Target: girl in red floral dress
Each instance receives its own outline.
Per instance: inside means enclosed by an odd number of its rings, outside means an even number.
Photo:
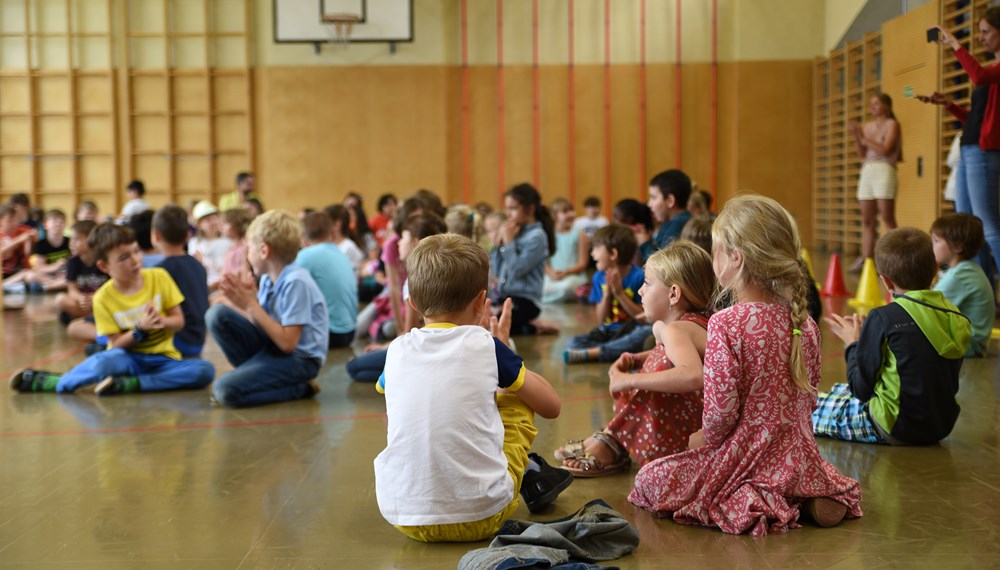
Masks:
[[[556,452],[564,467],[577,477],[594,477],[626,470],[632,458],[642,464],[686,449],[689,436],[700,428],[702,415],[703,357],[706,343],[707,309],[715,284],[710,257],[703,249],[686,240],[678,240],[649,258],[645,266],[645,281],[639,292],[645,316],[653,325],[656,346],[650,351],[638,354],[624,353],[609,370],[611,395],[614,399],[614,416],[605,429],[582,441],[573,441]]]
[[[639,471],[629,500],[636,505],[680,523],[716,527],[730,534],[747,533],[758,536],[795,529],[803,506],[820,526],[832,526],[845,517],[861,517],[859,482],[840,474],[835,467],[821,458],[811,428],[811,413],[815,406],[821,366],[819,329],[807,314],[807,279],[799,258],[800,240],[791,215],[772,199],[759,196],[740,196],[729,201],[713,226],[713,266],[723,292],[731,292],[737,304],[713,315],[709,322],[705,360],[703,428],[691,436],[688,451],[653,461]]]

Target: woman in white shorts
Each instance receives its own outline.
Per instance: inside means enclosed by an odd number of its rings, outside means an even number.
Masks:
[[[896,228],[894,202],[898,186],[896,163],[901,160],[901,130],[892,110],[892,101],[889,95],[883,93],[872,96],[869,109],[874,119],[862,126],[855,121],[849,122],[849,128],[853,134],[858,154],[863,160],[858,185],[858,199],[861,205],[862,223],[862,240],[861,255],[848,270],[853,272],[860,271],[866,258],[873,258],[877,232],[877,213],[881,216],[886,231]]]

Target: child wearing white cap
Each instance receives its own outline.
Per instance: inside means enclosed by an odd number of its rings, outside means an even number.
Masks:
[[[222,236],[218,209],[209,200],[202,200],[195,205],[192,211],[197,230],[195,236],[190,239],[188,246],[188,253],[200,261],[205,267],[207,273],[209,288],[214,290],[222,276],[226,253],[233,245],[232,240]]]

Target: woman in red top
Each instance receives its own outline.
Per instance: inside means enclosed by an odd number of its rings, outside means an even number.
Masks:
[[[994,261],[1000,268],[1000,108],[1000,65],[983,66],[946,30],[939,28],[940,42],[954,49],[956,57],[974,85],[969,110],[957,105],[947,96],[937,92],[919,99],[923,101],[941,105],[965,125],[961,137],[961,158],[956,175],[956,196],[955,207],[958,212],[971,213],[982,220],[987,244],[992,251]],[[988,9],[978,24],[979,42],[996,57],[1000,59],[1000,6]]]

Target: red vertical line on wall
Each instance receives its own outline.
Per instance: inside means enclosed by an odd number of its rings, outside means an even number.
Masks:
[[[568,120],[568,149],[569,159],[568,194],[570,202],[575,204],[576,185],[575,166],[575,134],[576,129],[575,110],[575,64],[574,59],[575,55],[574,44],[574,0],[569,0],[568,5]]]
[[[710,186],[709,191],[713,198],[717,195],[718,169],[718,45],[718,0],[712,0],[711,40],[712,44],[712,59],[710,93],[711,117],[710,137],[711,142],[710,161]]]
[[[462,149],[461,154],[462,166],[462,189],[463,203],[471,204],[471,190],[472,186],[471,173],[471,140],[470,75],[468,56],[468,11],[467,0],[462,0],[461,5],[461,88],[461,109]]]
[[[639,78],[639,149],[640,191],[644,192],[646,188],[647,150],[647,79],[646,56],[646,0],[640,0],[640,55]]]
[[[539,57],[539,33],[538,0],[533,0],[532,9],[533,60],[532,80],[533,84],[533,180],[536,187],[541,186],[540,171],[541,167],[540,158],[541,147],[540,126],[540,92]]]
[[[502,205],[506,182],[505,181],[505,98],[503,56],[503,0],[497,0],[497,89],[497,134],[498,138],[497,145],[497,173],[500,201]]]
[[[682,57],[681,34],[681,0],[676,0],[676,29],[675,33],[676,51],[675,74],[675,164],[676,168],[681,168],[682,160],[682,81]]]
[[[610,0],[605,0],[604,7],[604,81],[604,110],[605,157],[604,203],[606,208],[611,202],[612,172],[612,136],[611,97],[611,48],[610,43],[611,39],[610,22],[611,18],[610,11]]]

